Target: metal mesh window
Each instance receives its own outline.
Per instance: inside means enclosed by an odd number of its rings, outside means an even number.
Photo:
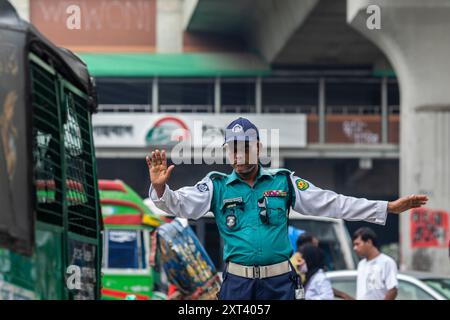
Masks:
[[[34,168],[34,175],[37,194],[37,218],[42,221],[56,225],[63,226],[62,176],[61,167],[59,122],[58,109],[58,98],[56,93],[57,83],[56,77],[46,70],[34,63],[31,63],[31,77],[33,108],[33,146]]]
[[[67,185],[66,201],[68,210],[68,221],[69,231],[88,236],[95,237],[97,225],[96,206],[95,198],[96,194],[95,190],[94,171],[91,150],[91,145],[89,119],[89,113],[86,107],[87,104],[85,100],[65,89],[66,110],[64,127],[65,147],[66,179]]]
[[[37,217],[40,221],[63,227],[68,227],[68,231],[93,238],[97,237],[98,224],[96,183],[90,122],[90,113],[87,102],[81,93],[53,72],[42,63],[31,62],[31,78],[33,105],[33,149],[34,173],[37,201]]]

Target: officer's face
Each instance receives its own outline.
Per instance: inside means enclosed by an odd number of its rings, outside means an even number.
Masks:
[[[227,144],[228,155],[230,162],[237,173],[243,174],[251,172],[258,163],[259,151],[259,142],[255,141],[247,142],[249,141],[240,141]]]

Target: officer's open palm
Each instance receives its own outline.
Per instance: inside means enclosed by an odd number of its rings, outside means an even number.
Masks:
[[[388,212],[395,213],[401,213],[405,211],[413,208],[417,208],[422,206],[425,205],[429,198],[425,195],[409,195],[411,196],[407,196],[397,199],[396,201],[390,202],[388,204]]]
[[[158,193],[159,194],[158,190],[164,190],[166,184],[170,176],[173,169],[174,169],[174,165],[167,167],[167,161],[166,154],[165,150],[160,151],[156,150],[151,152],[151,157],[147,156],[146,159],[149,171],[151,183]]]

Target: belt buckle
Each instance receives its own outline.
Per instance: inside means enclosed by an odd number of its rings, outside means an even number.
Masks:
[[[253,269],[253,277],[256,278],[260,279],[260,267],[258,266],[254,266]]]

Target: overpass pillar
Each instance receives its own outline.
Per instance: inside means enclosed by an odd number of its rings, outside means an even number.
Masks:
[[[430,198],[427,208],[442,212],[413,215],[409,212],[400,216],[400,249],[401,269],[428,271],[450,275],[449,244],[450,181],[450,2],[446,0],[377,0],[347,0],[347,22],[379,47],[385,54],[394,68],[398,78],[401,98],[400,155],[400,195],[423,193]],[[368,29],[367,20],[371,14],[366,11],[369,5],[376,5],[380,10],[380,29]],[[422,224],[422,229],[416,228]]]

